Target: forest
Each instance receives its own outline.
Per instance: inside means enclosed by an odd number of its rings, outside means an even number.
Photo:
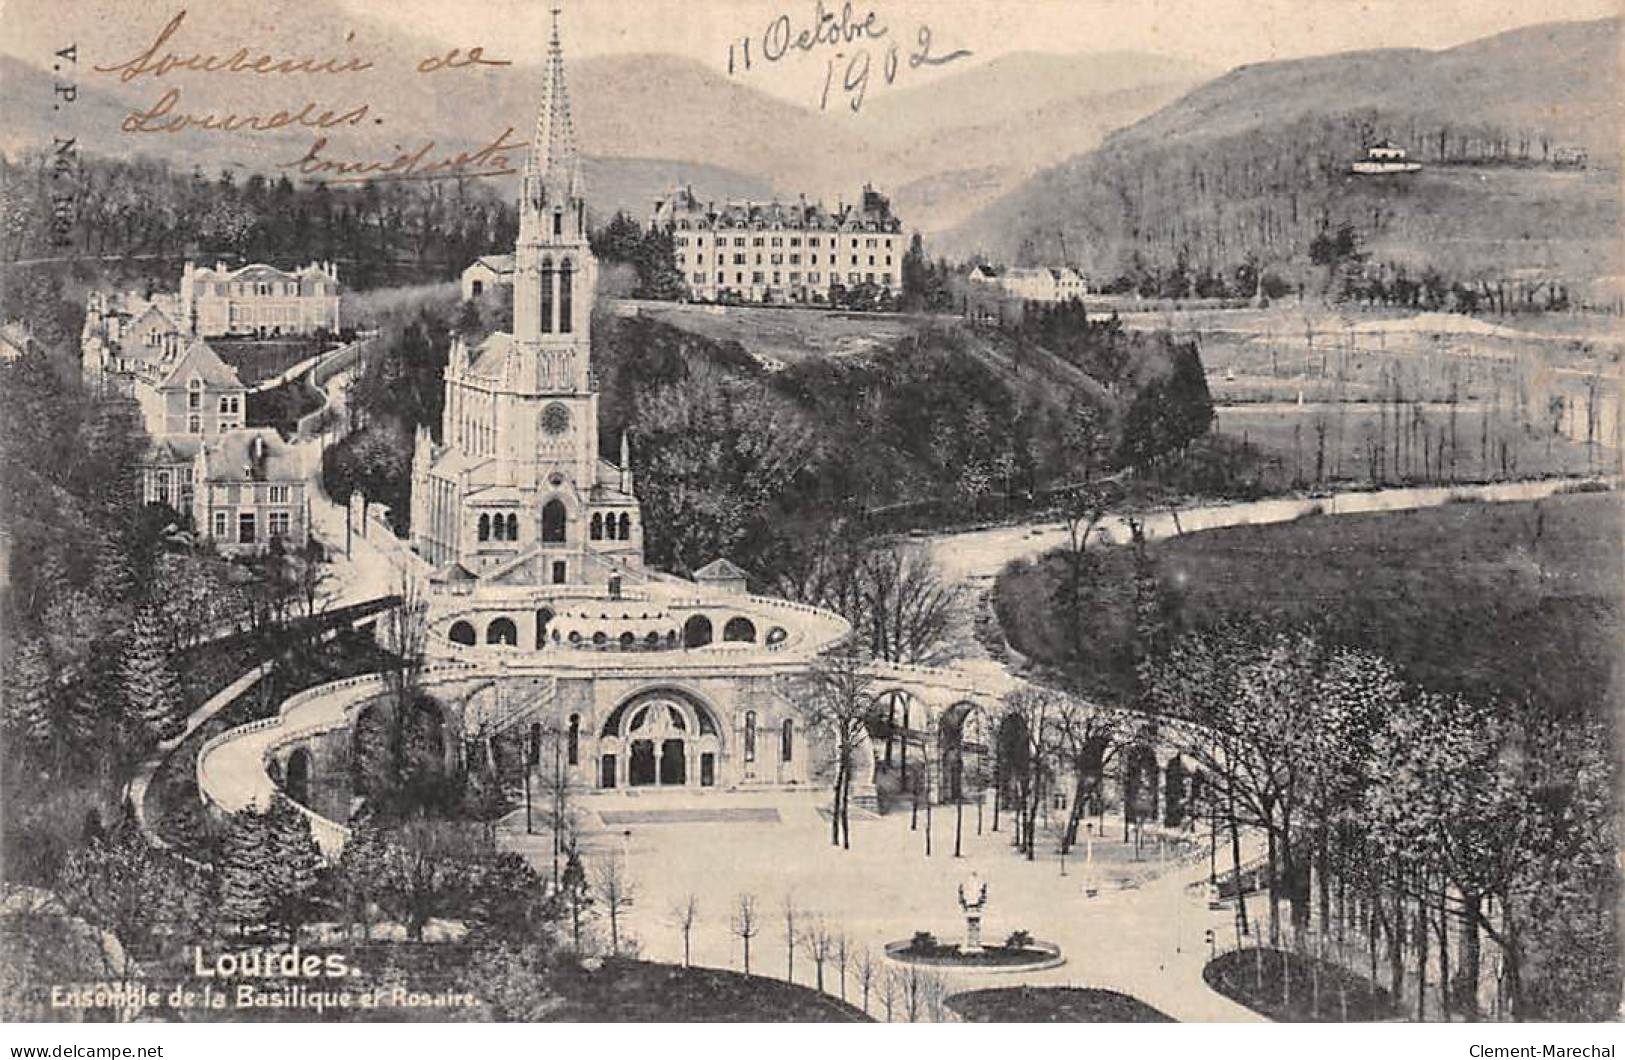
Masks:
[[[1003,635],[1055,686],[1090,702],[1137,703],[1152,713],[1201,723],[1179,741],[1203,774],[1212,817],[1226,829],[1234,818],[1270,833],[1267,892],[1270,940],[1298,931],[1299,944],[1339,954],[1417,1008],[1409,1016],[1438,1018],[1437,1005],[1477,1017],[1476,988],[1486,945],[1497,951],[1511,1008],[1519,1019],[1604,1019],[1617,1002],[1620,977],[1612,912],[1618,885],[1611,863],[1613,807],[1608,722],[1617,704],[1610,663],[1620,632],[1616,496],[1602,492],[1523,504],[1458,504],[1421,512],[1302,519],[1290,524],[1217,530],[1153,544],[1136,535],[1128,547],[1079,546],[1005,568],[994,592]],[[1136,738],[1133,727],[1101,728],[1111,738],[1079,770],[1081,798],[1090,799],[1107,762],[1123,770]],[[1282,901],[1290,904],[1290,923],[1276,919]]]
[[[286,265],[316,260],[338,262],[343,283],[353,290],[453,277],[478,256],[511,248],[517,229],[516,206],[491,183],[477,180],[376,182],[353,187],[296,186],[284,176],[188,173],[160,160],[117,160],[81,155],[64,174],[45,153],[0,158],[0,257],[16,262],[95,257],[120,262],[126,270],[173,287],[182,260],[268,261]],[[53,223],[52,196],[65,195],[72,199],[63,224]]]

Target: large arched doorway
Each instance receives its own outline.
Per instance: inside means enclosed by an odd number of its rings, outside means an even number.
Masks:
[[[287,760],[284,788],[288,797],[298,804],[308,806],[310,794],[310,783],[312,762],[310,753],[305,747],[295,748]]]
[[[462,645],[472,646],[477,643],[477,633],[473,626],[467,621],[460,620],[453,623],[448,632],[449,640]]]
[[[486,644],[500,644],[510,646],[517,646],[518,641],[516,624],[510,619],[505,617],[499,617],[491,622],[487,629]]]
[[[542,542],[547,543],[562,543],[566,541],[566,526],[567,518],[565,505],[556,498],[547,502],[542,509]]]
[[[689,722],[677,704],[658,699],[638,707],[628,716],[626,737],[630,753],[628,782],[630,786],[680,786],[686,784],[686,738],[689,734]]]
[[[599,739],[600,760],[599,787],[608,788],[623,784],[633,787],[700,785],[704,788],[718,783],[718,764],[722,749],[718,725],[711,709],[690,695],[674,690],[656,690],[637,695],[618,706],[605,721]]]
[[[713,628],[709,618],[703,615],[693,615],[685,623],[683,629],[683,640],[685,648],[694,648],[711,644],[713,637]]]
[[[749,619],[742,616],[736,616],[725,624],[723,632],[723,641],[728,642],[754,642],[756,638],[756,630],[754,625]]]

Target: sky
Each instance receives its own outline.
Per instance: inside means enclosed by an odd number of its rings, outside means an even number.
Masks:
[[[1264,60],[1379,47],[1447,47],[1534,22],[1598,18],[1619,13],[1621,0],[1546,0],[1535,6],[1524,0],[854,0],[855,22],[873,12],[889,38],[912,43],[922,24],[931,30],[934,53],[969,48],[972,58],[937,69],[912,72],[910,85],[1011,52],[1037,51],[1063,54],[1129,50],[1200,59],[1221,69]],[[819,0],[483,0],[477,3],[442,0],[340,0],[345,7],[422,35],[513,53],[520,62],[538,58],[545,46],[550,7],[560,6],[567,53],[579,56],[621,52],[670,52],[696,59],[726,74],[730,44],[752,36],[757,50],[770,22],[787,15],[797,31],[812,25]],[[823,47],[815,54],[793,53],[776,63],[754,62],[751,71],[740,71],[736,47],[736,77],[754,87],[793,102],[813,105],[822,86],[827,58],[838,48]],[[838,12],[844,0],[823,0],[827,9]]]

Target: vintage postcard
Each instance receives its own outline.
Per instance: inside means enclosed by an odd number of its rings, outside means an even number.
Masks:
[[[1600,1023],[1620,1016],[1622,529],[1621,20],[1613,0],[1555,0],[1537,7],[1471,0],[622,0],[6,0],[0,18],[0,1008],[6,1023],[711,1022],[1475,1023]],[[1552,1051],[1479,1055],[1613,1056],[1572,1034]]]

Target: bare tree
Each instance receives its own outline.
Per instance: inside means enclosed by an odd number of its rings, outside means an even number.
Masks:
[[[1031,860],[1035,857],[1035,836],[1038,812],[1051,767],[1058,707],[1061,698],[1050,690],[1028,685],[1008,693],[1003,700],[1004,710],[998,730],[999,753],[1010,773],[1008,780],[1015,787],[1018,848]]]
[[[815,967],[815,987],[820,992],[824,992],[824,973],[827,962],[835,955],[836,937],[822,916],[814,916],[811,920],[810,926],[801,930],[799,940]]]
[[[946,653],[946,640],[960,596],[959,586],[945,583],[931,556],[917,548],[896,545],[873,550],[865,557],[860,572],[865,605],[860,629],[866,635],[872,656],[894,662],[925,663],[940,661]]]
[[[1061,852],[1066,854],[1076,842],[1079,823],[1092,802],[1097,809],[1103,804],[1105,766],[1116,755],[1121,735],[1121,719],[1117,713],[1085,700],[1067,697],[1057,705],[1055,733],[1058,753],[1073,773],[1075,786],[1071,809],[1060,842]]]
[[[612,853],[595,863],[593,875],[593,887],[608,916],[611,936],[611,955],[620,955],[620,940],[619,919],[621,914],[634,903],[637,888],[627,875],[623,860]]]
[[[892,1022],[894,1018],[894,1012],[900,989],[899,974],[896,969],[889,967],[883,967],[880,972],[878,980],[879,995],[886,1014],[886,1022]]]
[[[869,724],[876,712],[871,677],[853,652],[838,652],[816,659],[804,680],[804,697],[809,706],[809,723],[830,732],[833,740],[835,764],[831,843],[850,849],[850,798],[854,769],[860,756],[858,752],[869,738]]]
[[[862,994],[862,1010],[866,1015],[869,1011],[871,992],[875,985],[877,972],[884,972],[883,968],[877,969],[873,956],[866,946],[858,950],[855,957],[855,971]]]
[[[420,584],[407,570],[399,573],[397,600],[379,619],[378,633],[392,657],[382,672],[393,710],[388,711],[387,760],[392,778],[399,779],[407,770],[407,731],[415,701],[420,691],[425,647],[427,640],[427,603]]]
[[[743,948],[743,970],[746,975],[750,974],[750,962],[751,940],[760,934],[760,922],[755,896],[748,893],[742,893],[736,897],[735,908],[730,920],[730,929],[733,934],[741,939]]]
[[[925,1011],[931,1022],[941,1022],[943,1018],[944,1004],[948,990],[947,981],[941,973],[927,972],[922,975],[922,991]]]
[[[795,952],[801,936],[798,926],[799,913],[793,892],[786,892],[782,908],[782,912],[785,934],[787,962],[787,981],[794,982],[794,960]]]
[[[553,882],[557,888],[562,857],[575,845],[579,830],[579,813],[575,799],[577,788],[574,769],[567,762],[566,746],[568,739],[567,731],[554,719],[542,722],[526,736],[527,830],[530,826],[529,777],[534,767],[540,787],[547,800],[543,813],[543,821],[551,836]]]
[[[680,930],[683,942],[683,962],[685,967],[691,966],[691,934],[699,914],[699,901],[695,894],[689,893],[683,900],[673,907],[672,914],[673,921]]]
[[[847,985],[848,973],[851,957],[848,938],[843,932],[836,936],[834,954],[839,976],[839,997],[844,1002],[847,998]]]
[[[902,974],[902,998],[909,1023],[917,1022],[926,1000],[926,974],[917,965],[908,964]]]

